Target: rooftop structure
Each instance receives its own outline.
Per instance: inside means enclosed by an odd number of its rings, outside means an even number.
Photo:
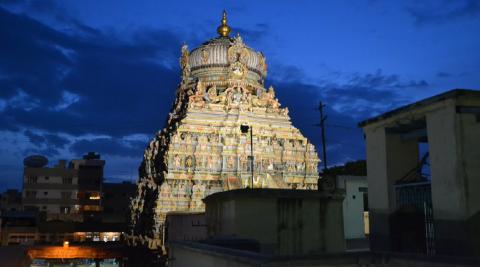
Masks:
[[[397,109],[359,123],[366,137],[370,222],[370,240],[372,249],[432,254],[469,255],[480,255],[480,166],[480,91],[456,89]]]

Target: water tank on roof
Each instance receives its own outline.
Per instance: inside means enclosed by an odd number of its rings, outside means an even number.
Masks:
[[[46,157],[39,155],[33,155],[25,158],[23,162],[25,167],[39,168],[43,167],[48,164],[48,160]]]

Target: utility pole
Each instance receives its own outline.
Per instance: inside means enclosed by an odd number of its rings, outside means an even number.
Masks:
[[[327,118],[324,114],[324,109],[325,105],[320,101],[319,103],[320,119],[321,134],[322,144],[323,159],[324,167],[324,174],[327,169],[327,162],[326,149],[325,130],[325,121]]]
[[[253,190],[254,182],[254,164],[253,145],[253,127],[251,126],[245,125],[241,125],[240,128],[242,133],[248,133],[250,130],[250,156],[248,157],[250,161],[251,177],[251,187]]]
[[[251,153],[250,157],[251,169],[251,178],[252,190],[254,187],[254,164],[253,147],[253,128],[254,127],[250,126],[250,149]]]

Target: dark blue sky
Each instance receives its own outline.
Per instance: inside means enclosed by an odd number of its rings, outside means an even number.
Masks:
[[[21,187],[23,157],[32,154],[44,154],[53,162],[61,158],[72,159],[90,151],[98,151],[107,161],[105,176],[112,181],[136,179],[138,167],[147,141],[163,126],[179,80],[178,58],[183,41],[192,48],[215,36],[222,10],[227,9],[233,33],[240,32],[245,42],[266,55],[269,68],[267,85],[273,85],[282,104],[289,107],[294,124],[319,147],[318,113],[315,109],[320,99],[327,104],[327,133],[329,164],[336,164],[365,157],[362,133],[355,125],[358,121],[405,104],[455,88],[480,89],[480,0],[399,1],[178,1],[63,1],[4,1],[0,5],[0,190],[11,187]]]

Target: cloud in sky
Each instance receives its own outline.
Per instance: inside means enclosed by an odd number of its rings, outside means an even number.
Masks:
[[[77,24],[69,25],[76,30],[61,31],[23,14],[17,14],[0,8],[0,25],[15,25],[15,27],[0,27],[0,59],[0,131],[8,131],[24,137],[25,148],[20,149],[14,144],[4,143],[1,148],[10,151],[22,151],[17,163],[21,167],[22,157],[32,153],[41,153],[53,158],[67,158],[80,156],[84,153],[93,150],[101,152],[106,158],[121,155],[141,159],[146,141],[124,141],[123,137],[135,134],[152,135],[163,125],[170,107],[179,78],[177,58],[181,44],[177,35],[168,30],[156,29],[141,29],[130,35],[119,38],[116,33],[106,33]],[[101,138],[90,140],[84,137],[93,135]],[[0,179],[5,179],[8,174],[0,173]]]
[[[270,27],[268,24],[264,23],[258,23],[254,25],[252,29],[241,28],[239,27],[235,28],[234,30],[240,34],[245,40],[249,40],[249,42],[255,42],[255,43],[260,41],[264,38],[270,35],[268,33]]]
[[[58,148],[63,148],[67,143],[68,145],[69,141],[67,138],[54,134],[39,134],[35,133],[30,130],[25,130],[24,135],[28,138],[31,143],[37,146],[44,146],[42,145],[50,146]]]
[[[130,179],[141,161],[144,148],[157,131],[162,129],[173,101],[175,90],[180,78],[178,59],[182,42],[197,44],[213,36],[200,25],[192,33],[173,27],[158,27],[150,25],[127,30],[104,28],[95,28],[69,16],[69,12],[59,2],[39,1],[17,1],[23,4],[9,4],[17,7],[23,5],[23,9],[14,8],[10,9],[0,8],[0,25],[15,25],[15,27],[0,27],[0,139],[3,143],[0,157],[7,166],[0,168],[0,184],[11,186],[11,180],[21,177],[23,157],[31,153],[48,155],[51,161],[62,158],[70,159],[91,151],[99,152],[107,161],[106,176],[110,178]],[[327,124],[328,160],[329,164],[339,163],[364,157],[364,142],[361,130],[356,127],[358,121],[411,101],[413,96],[432,87],[432,78],[444,78],[446,72],[433,72],[432,77],[409,76],[380,66],[354,71],[345,71],[335,66],[328,66],[333,72],[329,74],[310,77],[306,75],[306,68],[283,62],[275,53],[266,55],[274,60],[270,63],[267,85],[273,84],[282,105],[288,107],[294,124],[320,149],[319,113],[316,109],[320,100],[326,104]],[[234,29],[241,33],[246,43],[254,47],[259,43],[266,46],[272,37],[279,38],[273,30],[272,20],[262,18],[261,22],[250,28],[243,25]],[[313,57],[309,62],[314,72],[318,60]],[[435,70],[450,70],[441,66],[435,66]],[[296,50],[291,52],[296,55],[304,52]]]
[[[179,79],[176,55],[181,44],[177,35],[167,30],[141,30],[124,39],[118,39],[116,35],[86,28],[76,23],[74,32],[62,32],[29,17],[0,10],[0,24],[15,24],[17,28],[2,28],[0,34],[8,40],[0,45],[1,67],[3,76],[0,80],[6,87],[1,96],[3,103],[1,112],[6,123],[1,126],[3,130],[21,130],[33,147],[23,150],[29,153],[42,153],[54,157],[60,157],[64,148],[73,155],[79,156],[89,151],[97,151],[103,155],[140,159],[147,140],[125,141],[123,137],[136,134],[153,136],[154,132],[161,129],[173,99],[174,91]],[[281,102],[290,108],[294,123],[318,146],[318,129],[315,125],[318,119],[315,109],[320,98],[327,102],[330,120],[345,128],[332,128],[327,131],[329,135],[337,137],[331,140],[333,162],[362,157],[361,135],[355,124],[357,117],[345,114],[367,115],[367,107],[372,105],[372,100],[379,103],[388,102],[388,106],[376,104],[379,110],[399,104],[398,95],[393,92],[379,89],[398,89],[427,86],[426,81],[412,81],[402,82],[397,75],[384,75],[380,70],[371,74],[353,74],[346,83],[341,84],[329,81],[314,85],[303,82],[305,77],[302,71],[294,67],[288,66],[278,69],[271,77]],[[269,27],[263,24],[256,30],[242,32],[252,38],[260,38]],[[350,136],[355,136],[357,147],[341,143]],[[92,134],[95,138],[81,138]]]
[[[181,44],[177,36],[166,30],[150,30],[137,32],[130,40],[121,40],[107,34],[98,33],[93,37],[85,37],[79,28],[73,35],[55,30],[26,16],[13,14],[5,10],[0,10],[0,24],[5,25],[16,25],[16,27],[1,27],[0,33],[4,40],[0,45],[1,68],[2,76],[0,82],[4,89],[0,96],[2,100],[2,116],[7,123],[2,124],[0,128],[9,129],[16,127],[30,127],[75,135],[92,133],[119,136],[131,133],[131,128],[140,133],[153,133],[164,120],[174,93],[174,89],[179,81],[176,55]],[[136,114],[148,114],[143,117]],[[158,99],[167,100],[163,102]]]
[[[409,14],[413,17],[415,24],[420,26],[431,23],[436,24],[444,23],[461,19],[470,18],[474,18],[478,19],[480,16],[480,2],[477,0],[458,0],[454,1],[450,0],[441,0],[439,1],[428,0],[424,1],[417,1],[412,4],[408,5],[406,9]]]

